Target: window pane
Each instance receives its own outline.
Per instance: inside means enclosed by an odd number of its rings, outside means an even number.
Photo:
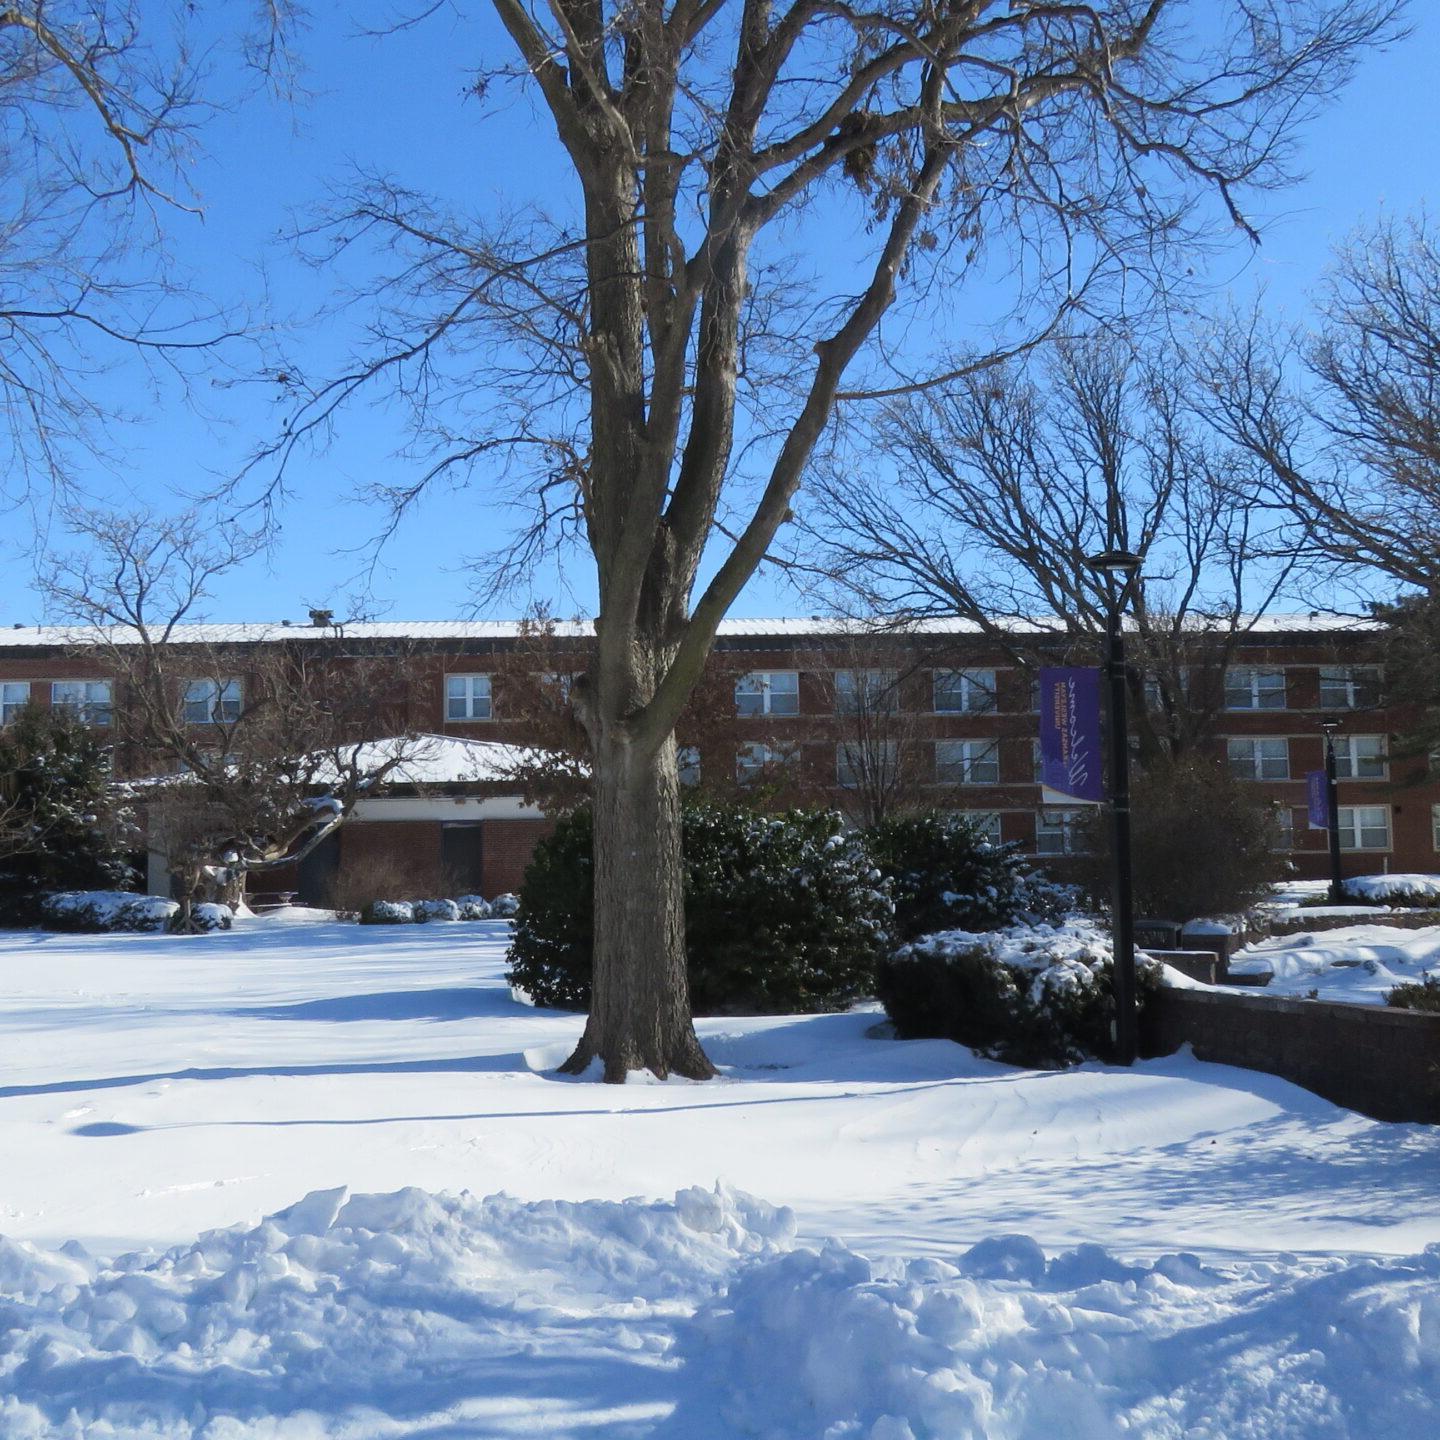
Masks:
[[[30,700],[30,686],[28,682],[4,682],[0,687],[0,723],[11,723]]]

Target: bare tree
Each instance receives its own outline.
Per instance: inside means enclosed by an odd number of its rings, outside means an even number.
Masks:
[[[1223,672],[1240,640],[1266,615],[1291,579],[1296,557],[1276,558],[1266,510],[1254,498],[1256,463],[1244,452],[1224,445],[1190,414],[1170,346],[1148,354],[1118,336],[1070,336],[1016,363],[889,405],[876,426],[877,465],[836,464],[816,485],[812,529],[820,569],[848,592],[896,616],[963,619],[1025,667],[1092,652],[1106,625],[1106,580],[1086,563],[1090,555],[1121,548],[1143,556],[1145,581],[1127,590],[1127,624],[1133,633],[1138,728],[1148,751],[1180,754],[1204,740],[1223,698]]]
[[[524,210],[496,224],[449,212],[393,182],[361,182],[329,230],[334,250],[372,246],[395,265],[368,330],[375,342],[345,375],[302,389],[273,457],[327,430],[346,401],[383,379],[416,404],[417,445],[426,455],[415,482],[389,497],[400,510],[436,478],[504,465],[538,503],[537,518],[499,566],[511,579],[561,534],[580,535],[595,562],[599,599],[594,660],[570,698],[589,736],[595,787],[596,954],[593,1010],[568,1070],[599,1060],[613,1082],[635,1068],[700,1077],[713,1073],[691,1025],[684,962],[675,728],[726,612],[773,543],[838,403],[985,366],[1032,341],[1106,275],[1164,283],[1176,250],[1215,218],[1245,228],[1241,191],[1281,180],[1291,124],[1339,81],[1366,46],[1395,32],[1396,0],[1232,0],[1196,39],[1181,1],[833,5],[825,2],[494,0],[520,61],[515,73],[547,111],[580,200],[571,217]],[[948,326],[1007,269],[1022,318],[1006,340],[948,364],[901,341],[930,312]],[[831,290],[803,280],[813,238],[854,231]],[[911,305],[893,334],[881,326],[903,289]]]
[[[45,579],[46,594],[56,614],[86,627],[78,651],[109,673],[117,692],[113,709],[123,764],[130,774],[149,777],[131,787],[170,860],[183,905],[200,898],[240,899],[247,874],[299,861],[344,822],[358,798],[415,757],[422,742],[405,720],[410,654],[405,647],[342,649],[303,640],[263,643],[196,622],[210,583],[253,551],[256,542],[219,529],[193,511],[168,522],[148,517],[71,509],[69,526],[85,547],[55,558]]]
[[[166,218],[200,211],[185,179],[195,134],[213,106],[203,97],[202,70],[191,51],[183,9],[170,16],[137,0],[14,0],[0,8],[0,184],[5,218],[0,227],[0,446],[5,476],[0,495],[46,507],[51,481],[71,478],[76,451],[113,455],[115,418],[98,375],[123,355],[182,375],[191,359],[234,337],[236,315],[186,289],[165,246]],[[239,41],[248,61],[278,77],[284,69],[291,8],[287,0],[260,0],[246,15]]]
[[[1440,239],[1423,214],[1407,221],[1385,221],[1357,234],[1341,250],[1319,299],[1313,328],[1288,332],[1263,322],[1257,309],[1218,328],[1196,358],[1197,404],[1211,421],[1254,459],[1266,501],[1289,522],[1291,547],[1313,549],[1347,577],[1373,571],[1400,585],[1434,593],[1440,584]]]

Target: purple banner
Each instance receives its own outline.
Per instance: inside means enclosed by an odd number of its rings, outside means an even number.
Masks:
[[[1308,810],[1308,828],[1314,830],[1328,830],[1330,825],[1327,779],[1326,771],[1322,769],[1306,772],[1306,783]]]
[[[1042,785],[1070,800],[1097,803],[1104,799],[1100,720],[1099,670],[1082,667],[1060,667],[1040,670],[1040,744]]]

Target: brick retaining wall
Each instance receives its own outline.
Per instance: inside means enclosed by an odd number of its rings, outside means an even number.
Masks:
[[[1146,1007],[1142,1048],[1148,1056],[1168,1055],[1188,1041],[1199,1059],[1259,1070],[1288,1079],[1338,1104],[1382,1120],[1440,1123],[1440,1016],[1371,1006],[1174,989],[1161,991]]]

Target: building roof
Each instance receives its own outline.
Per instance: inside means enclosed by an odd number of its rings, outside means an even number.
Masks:
[[[519,639],[527,630],[520,621],[450,621],[362,622],[328,627],[270,622],[221,622],[178,625],[172,633],[172,643],[198,645],[236,645],[340,639],[438,641],[506,640]],[[841,617],[811,616],[724,620],[719,627],[719,638],[776,637],[822,637],[840,634],[907,633],[926,635],[981,634],[979,624],[959,619],[926,619],[897,631]],[[1247,634],[1258,635],[1372,632],[1385,628],[1379,619],[1328,612],[1273,614],[1257,618],[1246,627]],[[120,627],[102,632],[91,626],[15,626],[0,630],[0,649],[61,648],[84,645],[101,638],[122,643],[133,633]],[[1001,627],[1017,634],[1061,634],[1051,622],[1014,618]],[[593,634],[593,621],[584,619],[556,622],[555,633],[562,638],[582,638]]]

